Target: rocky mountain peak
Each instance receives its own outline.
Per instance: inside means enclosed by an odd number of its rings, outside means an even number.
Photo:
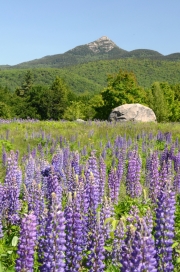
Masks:
[[[87,44],[90,50],[91,49],[94,53],[98,53],[102,50],[106,52],[110,51],[111,50],[115,47],[117,47],[117,45],[106,36],[102,36],[102,37],[94,41]]]

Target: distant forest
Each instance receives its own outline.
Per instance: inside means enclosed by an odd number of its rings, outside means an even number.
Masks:
[[[174,84],[178,84],[180,81],[180,61],[170,61],[146,59],[137,59],[132,58],[132,59],[101,60],[62,68],[35,68],[29,69],[31,72],[33,80],[33,85],[39,85],[43,86],[50,87],[57,76],[63,79],[72,91],[76,94],[82,94],[86,92],[90,93],[91,95],[99,93],[102,89],[106,87],[107,83],[107,76],[110,74],[116,74],[120,69],[129,72],[133,72],[136,76],[138,84],[142,87],[146,89],[151,88],[152,84],[157,81],[160,82],[167,82],[171,85]],[[27,69],[0,69],[0,84],[2,87],[6,87],[12,91],[21,86],[23,83],[26,72],[27,74]]]
[[[48,68],[30,69],[9,69],[0,71],[0,118],[35,118],[41,120],[50,120],[48,119],[58,120],[63,119],[72,121],[78,119],[90,120],[94,119],[107,120],[112,109],[120,105],[127,103],[140,103],[153,109],[156,115],[158,122],[180,122],[180,62],[145,60],[138,60],[130,59],[128,60],[115,60],[91,62],[79,65],[61,69]]]

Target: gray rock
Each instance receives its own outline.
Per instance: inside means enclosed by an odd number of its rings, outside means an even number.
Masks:
[[[156,122],[156,118],[155,114],[151,108],[150,110],[150,108],[137,103],[135,104],[125,104],[115,108],[115,110],[114,108],[109,116],[109,121],[133,121],[150,122]]]
[[[86,121],[82,119],[76,119],[76,122],[81,122],[81,123]]]

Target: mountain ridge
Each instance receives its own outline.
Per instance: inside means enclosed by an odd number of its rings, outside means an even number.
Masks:
[[[92,42],[82,45],[77,46],[65,52],[66,53],[45,56],[41,58],[36,59],[14,65],[0,65],[0,69],[20,69],[39,68],[43,68],[47,67],[52,68],[61,68],[69,66],[74,66],[74,65],[86,63],[92,61],[103,60],[124,59],[129,58],[146,59],[144,58],[150,59],[161,60],[180,61],[180,53],[173,53],[168,55],[164,55],[155,50],[147,49],[137,49],[130,51],[125,50],[116,45],[115,43],[106,36],[102,36],[102,37]]]

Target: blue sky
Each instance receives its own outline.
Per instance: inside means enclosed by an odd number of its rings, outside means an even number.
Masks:
[[[50,55],[63,53],[79,45],[85,44],[95,40],[103,36],[107,36],[121,48],[130,51],[136,49],[150,49],[158,51],[165,55],[177,52],[180,52],[180,37],[179,33],[180,23],[180,0],[32,0],[28,1],[22,0],[0,0],[0,65],[7,64],[12,65]]]

